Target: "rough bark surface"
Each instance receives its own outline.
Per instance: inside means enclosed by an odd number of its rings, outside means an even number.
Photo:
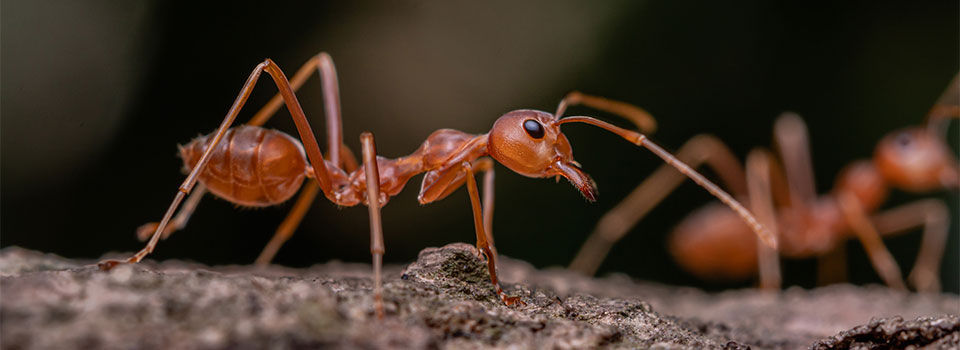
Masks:
[[[525,306],[509,307],[502,305],[491,287],[485,264],[470,244],[455,244],[423,250],[416,262],[406,266],[387,266],[385,285],[386,318],[379,320],[374,316],[369,265],[332,262],[305,269],[241,266],[211,267],[174,261],[120,266],[108,272],[100,272],[91,261],[78,261],[16,248],[0,250],[0,349],[134,348],[138,349],[303,348],[653,348],[860,349],[916,347],[960,348],[960,297],[948,294],[911,294],[876,286],[860,287],[839,285],[811,290],[792,288],[779,293],[740,290],[711,294],[694,289],[637,282],[622,276],[587,278],[559,269],[538,270],[521,261],[503,258],[500,268],[508,294],[523,296]]]

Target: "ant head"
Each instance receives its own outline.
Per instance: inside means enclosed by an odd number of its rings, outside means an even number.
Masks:
[[[921,192],[929,191],[941,188],[957,188],[960,184],[958,168],[956,163],[943,141],[933,133],[923,128],[910,128],[896,131],[884,137],[877,145],[874,156],[874,161],[884,178],[894,186],[910,191]]]
[[[579,164],[573,158],[571,146],[565,135],[561,133],[558,119],[553,115],[545,112],[532,110],[516,110],[501,116],[495,123],[488,136],[488,153],[495,159],[513,171],[525,176],[539,178],[561,176],[567,179],[578,188],[587,200],[595,202],[598,192],[595,182],[579,168]]]

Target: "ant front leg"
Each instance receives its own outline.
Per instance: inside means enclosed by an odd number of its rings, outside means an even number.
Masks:
[[[419,197],[420,204],[425,204],[442,199],[454,192],[466,183],[471,202],[477,239],[477,250],[479,255],[486,258],[492,283],[498,295],[506,305],[524,304],[519,297],[508,297],[500,285],[496,270],[497,262],[497,252],[494,246],[491,228],[492,224],[493,204],[493,163],[492,159],[484,157],[471,162],[465,160],[443,168],[431,171],[424,175],[424,180]],[[481,171],[486,173],[484,180],[484,208],[481,207],[479,192],[474,174]]]
[[[483,224],[486,238],[489,243],[490,249],[496,254],[492,232],[493,220],[494,198],[494,163],[492,159],[484,157],[473,161],[472,166],[474,172],[484,172],[483,197],[482,207],[483,209]],[[440,200],[445,198],[463,186],[467,178],[466,173],[455,167],[436,172],[442,174],[433,181],[426,181],[424,190],[421,196],[421,200],[422,204]],[[483,253],[478,245],[478,254],[482,255]],[[439,189],[439,194],[436,194]]]
[[[504,304],[509,306],[515,304],[526,305],[519,297],[509,297],[503,290],[499,282],[497,275],[497,255],[493,246],[492,240],[488,240],[488,234],[485,230],[485,225],[477,185],[474,176],[474,169],[469,162],[463,162],[461,166],[466,175],[466,180],[468,192],[470,197],[477,239],[477,247],[480,252],[487,257],[488,268],[492,284],[494,285],[496,292]],[[492,162],[488,162],[489,166],[492,166]],[[492,186],[487,187],[492,191]]]

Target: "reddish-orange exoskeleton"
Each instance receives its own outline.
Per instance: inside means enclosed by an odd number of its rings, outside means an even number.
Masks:
[[[818,196],[815,191],[807,132],[804,122],[796,114],[786,113],[775,122],[774,135],[782,168],[767,150],[755,149],[747,158],[745,170],[725,145],[710,135],[697,135],[678,150],[676,158],[694,166],[705,163],[715,171],[729,190],[749,206],[765,226],[774,229],[780,243],[779,252],[782,256],[796,258],[822,256],[821,274],[835,274],[846,267],[831,263],[841,251],[842,243],[852,236],[863,244],[875,269],[888,285],[895,288],[906,288],[899,267],[883,244],[880,236],[896,234],[918,226],[925,227],[920,250],[909,279],[917,290],[937,290],[939,286],[939,267],[947,237],[949,214],[944,203],[933,199],[921,200],[870,216],[885,200],[890,188],[919,193],[943,189],[956,189],[960,184],[957,161],[951,153],[942,134],[945,121],[960,116],[958,79],[956,77],[928,114],[927,126],[902,129],[888,134],[877,145],[872,159],[853,162],[840,173],[830,194]],[[680,265],[698,277],[710,280],[743,280],[759,273],[761,287],[779,288],[780,278],[777,254],[756,243],[748,227],[741,224],[735,214],[718,205],[708,205],[691,214],[676,227],[669,238],[669,249]],[[624,200],[602,218],[569,268],[588,274],[594,273],[614,243],[620,239],[650,210],[681,182],[682,178],[671,169],[662,166]]]
[[[500,116],[489,133],[476,135],[449,129],[441,129],[431,134],[418,149],[408,156],[391,159],[376,156],[374,137],[369,132],[361,135],[363,163],[359,166],[349,149],[343,145],[337,79],[333,62],[327,54],[321,53],[306,63],[289,82],[275,62],[267,59],[254,69],[219,128],[212,134],[200,137],[181,147],[181,156],[189,173],[161,221],[141,226],[137,235],[149,241],[145,248],[126,260],[108,260],[100,263],[101,268],[108,269],[118,264],[139,262],[154,249],[159,239],[183,227],[205,190],[234,203],[254,207],[274,205],[288,200],[305,180],[309,182],[257,262],[268,263],[279,247],[293,232],[318,192],[339,206],[368,205],[369,211],[377,314],[382,316],[381,260],[384,253],[380,209],[415,175],[424,174],[419,197],[421,205],[443,199],[466,183],[472,205],[478,250],[487,260],[492,283],[500,299],[508,306],[522,301],[506,295],[499,285],[496,272],[496,253],[492,240],[493,158],[515,172],[530,177],[565,177],[590,201],[597,198],[597,186],[574,160],[570,143],[560,130],[562,124],[580,122],[600,127],[650,150],[709,190],[734,209],[771,246],[777,245],[772,235],[756,221],[751,214],[727,194],[647,139],[643,134],[621,128],[590,117],[560,117],[567,105],[582,104],[621,115],[643,127],[652,127],[654,121],[642,110],[624,103],[573,93],[563,100],[555,114],[532,110],[516,110]],[[327,123],[328,154],[324,157],[294,92],[314,70],[318,70],[322,81]],[[269,74],[280,91],[248,124],[230,128],[262,72]],[[260,127],[279,107],[284,102],[295,122],[302,145],[289,135]],[[483,208],[474,174],[485,171],[484,202]],[[174,217],[177,207],[193,191],[178,215]]]

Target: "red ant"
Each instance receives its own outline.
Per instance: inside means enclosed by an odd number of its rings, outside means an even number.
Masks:
[[[152,232],[145,248],[126,260],[106,260],[98,265],[105,270],[123,263],[137,263],[154,249],[159,239],[183,227],[206,188],[217,196],[239,205],[256,207],[276,205],[289,199],[307,178],[308,183],[291,211],[258,259],[259,263],[268,263],[279,246],[291,235],[319,190],[332,202],[340,206],[368,205],[369,211],[377,315],[382,317],[381,263],[384,252],[380,212],[391,196],[398,194],[413,176],[424,172],[419,199],[421,205],[443,199],[465,184],[470,195],[479,254],[486,258],[492,283],[502,302],[507,305],[522,303],[519,297],[509,297],[499,285],[496,272],[496,255],[492,240],[493,158],[519,174],[534,178],[565,177],[590,201],[596,201],[597,186],[573,158],[570,143],[560,129],[560,124],[580,122],[600,127],[651,151],[704,187],[734,209],[771,247],[776,245],[774,238],[752,215],[729,195],[649,140],[645,135],[618,127],[593,118],[580,116],[560,118],[568,105],[581,104],[620,115],[649,130],[654,125],[653,118],[640,109],[621,102],[572,93],[563,100],[554,114],[532,110],[516,110],[499,117],[489,133],[477,135],[449,129],[440,129],[431,134],[418,149],[408,156],[392,159],[377,157],[373,135],[368,132],[361,134],[363,164],[359,166],[342,139],[338,85],[334,65],[329,55],[322,53],[306,63],[290,82],[273,61],[268,59],[256,66],[217,131],[195,139],[179,149],[186,169],[191,169],[161,221],[140,227],[138,234],[143,238]],[[318,70],[322,81],[327,123],[328,154],[324,157],[294,92],[314,70]],[[230,128],[262,72],[269,73],[280,92],[246,125]],[[285,133],[260,127],[278,108],[282,100],[292,115],[303,145]],[[474,174],[485,171],[484,204],[482,209]],[[199,185],[177,217],[170,221],[178,207],[199,181]]]
[[[912,192],[927,192],[939,189],[956,189],[960,184],[957,161],[951,155],[943,135],[938,135],[947,120],[960,116],[958,77],[954,80],[928,114],[926,127],[915,127],[894,131],[879,141],[872,160],[854,161],[841,172],[830,194],[818,196],[815,191],[806,127],[800,116],[787,112],[775,122],[774,135],[783,167],[767,150],[757,149],[748,154],[745,171],[725,144],[710,135],[697,135],[676,152],[679,160],[695,167],[706,162],[736,197],[749,204],[764,226],[779,231],[780,255],[796,258],[829,255],[853,234],[864,246],[876,271],[890,287],[906,289],[898,265],[881,241],[881,236],[896,234],[917,226],[924,226],[921,248],[909,279],[914,287],[921,291],[939,290],[939,268],[949,225],[949,211],[941,201],[930,199],[917,201],[870,217],[886,199],[890,187]],[[743,280],[759,273],[761,287],[779,289],[780,279],[779,264],[776,253],[758,245],[749,228],[741,224],[733,213],[717,205],[708,205],[691,214],[676,227],[669,238],[669,249],[680,265],[698,277],[710,280]],[[594,274],[611,247],[683,180],[668,167],[661,167],[618,205],[603,216],[569,268],[590,275]],[[821,274],[831,273],[829,264],[822,264]]]

